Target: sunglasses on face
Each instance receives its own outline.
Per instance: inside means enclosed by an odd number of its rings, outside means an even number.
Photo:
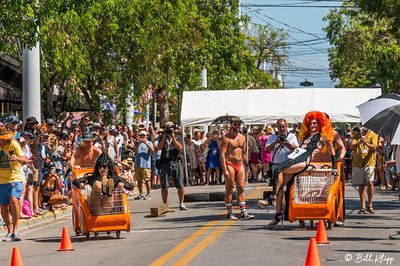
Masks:
[[[101,165],[100,164],[99,169],[106,169],[109,167],[106,165]]]
[[[242,124],[240,123],[232,123],[233,126],[240,126]]]

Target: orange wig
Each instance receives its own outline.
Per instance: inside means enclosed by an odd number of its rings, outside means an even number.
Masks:
[[[300,141],[302,141],[308,136],[311,134],[310,127],[310,123],[312,120],[316,120],[319,124],[320,126],[320,130],[321,138],[326,140],[332,143],[334,138],[334,130],[332,127],[331,121],[330,120],[325,113],[318,111],[311,111],[306,114],[304,118],[300,129],[299,136]]]

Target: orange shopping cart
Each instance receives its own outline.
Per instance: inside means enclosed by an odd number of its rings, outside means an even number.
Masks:
[[[337,163],[338,176],[332,175],[331,164],[327,163],[316,163],[314,162],[310,164],[310,169],[303,172],[295,177],[290,191],[289,210],[289,221],[293,222],[297,220],[324,220],[335,224],[338,221],[344,222],[345,218],[344,185],[345,183],[341,162]]]
[[[105,232],[108,234],[113,231],[117,232],[115,237],[120,238],[121,231],[130,232],[130,212],[126,195],[121,190],[117,189],[113,192],[113,196],[111,197],[104,196],[93,198],[90,197],[91,193],[91,186],[86,184],[84,188],[75,188],[73,185],[72,192],[73,205],[72,216],[73,228],[77,236],[78,235],[85,235],[88,241],[92,232],[97,240],[100,232]],[[75,169],[79,171],[74,172],[79,178],[87,174],[93,173],[93,169],[88,168],[86,169]]]

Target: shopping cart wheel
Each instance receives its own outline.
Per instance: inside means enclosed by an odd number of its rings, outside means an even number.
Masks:
[[[119,240],[120,238],[121,232],[120,231],[116,231],[116,236]]]
[[[329,230],[332,230],[333,228],[333,223],[330,221],[328,221],[327,224],[327,228],[325,229]]]
[[[100,233],[96,232],[94,234],[94,239],[97,240],[99,239],[99,234]]]
[[[85,236],[87,241],[88,240],[90,239],[90,234],[86,234]]]

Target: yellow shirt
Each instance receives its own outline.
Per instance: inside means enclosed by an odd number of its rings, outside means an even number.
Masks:
[[[374,151],[370,150],[370,149],[367,145],[363,144],[360,144],[354,148],[353,151],[353,155],[352,166],[361,168],[368,167],[375,167],[376,163],[376,150]],[[375,145],[377,147],[378,142],[378,138],[377,134],[369,130],[365,137],[366,137],[367,144],[368,143]],[[361,134],[357,132],[353,135],[351,143],[356,143],[360,140],[361,136]]]
[[[5,184],[13,182],[23,182],[24,177],[20,163],[16,161],[12,162],[8,161],[13,154],[21,157],[25,156],[18,142],[14,139],[12,139],[11,142],[7,142],[7,144],[2,147],[0,145],[0,184]]]

